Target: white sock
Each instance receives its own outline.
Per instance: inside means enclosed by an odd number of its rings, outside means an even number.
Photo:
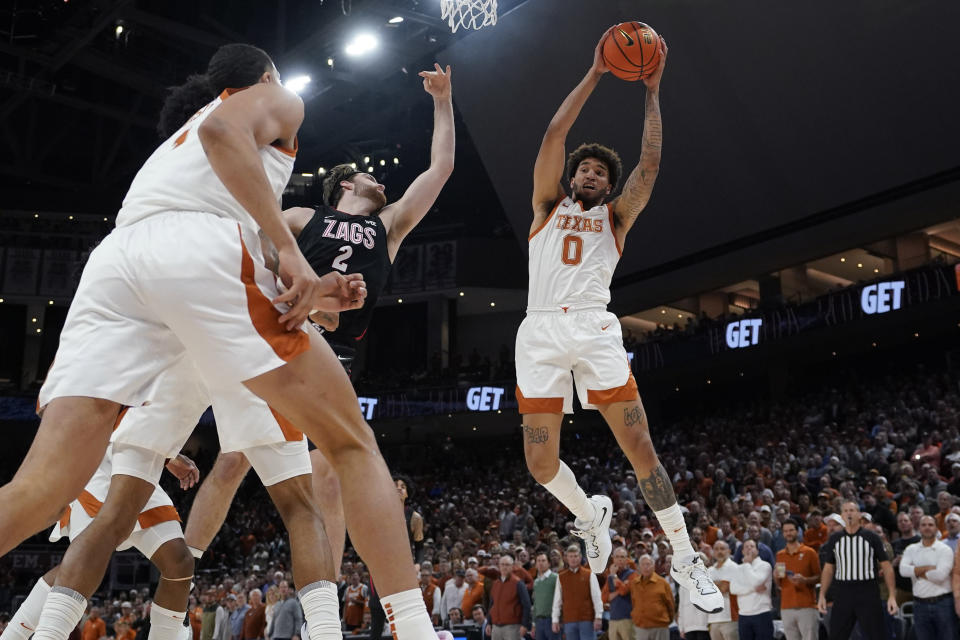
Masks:
[[[670,541],[675,559],[681,562],[690,562],[690,558],[695,553],[690,542],[683,516],[678,504],[675,503],[666,509],[654,512],[657,519]]]
[[[427,612],[422,593],[419,587],[380,598],[386,614],[390,630],[395,640],[435,640],[437,636],[430,617]]]
[[[200,549],[190,546],[188,546],[189,551],[194,558],[198,560],[201,559],[204,553],[204,550]]]
[[[52,587],[41,577],[34,586],[30,593],[10,620],[6,628],[0,636],[0,640],[27,640],[34,632],[37,626],[47,597]]]
[[[150,628],[148,636],[148,640],[176,640],[181,632],[186,614],[185,612],[172,611],[157,605],[155,602],[151,605],[150,618]]]
[[[589,523],[593,521],[596,516],[596,510],[577,481],[572,471],[564,462],[560,460],[558,472],[552,480],[542,485],[576,516],[578,520]]]
[[[300,603],[302,607],[310,640],[342,640],[343,636],[339,614],[339,603],[337,586],[331,582],[323,580],[309,584],[299,591]]]
[[[34,635],[34,640],[66,640],[72,631],[76,628],[86,609],[87,603],[86,598],[79,593],[66,587],[54,586],[48,595],[37,625]]]

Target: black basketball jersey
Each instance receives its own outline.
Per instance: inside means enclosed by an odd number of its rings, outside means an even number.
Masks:
[[[325,205],[315,206],[315,213],[302,230],[297,239],[300,250],[313,269],[320,275],[336,270],[344,274],[361,273],[366,283],[367,297],[363,308],[340,313],[338,330],[324,334],[329,342],[351,345],[362,338],[366,331],[378,298],[386,284],[391,267],[387,243],[387,230],[377,215],[365,216],[347,214]]]

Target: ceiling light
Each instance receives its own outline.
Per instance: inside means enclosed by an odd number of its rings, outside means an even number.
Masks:
[[[388,22],[390,24],[398,24],[403,23],[404,19],[402,16],[396,16],[391,18]]]
[[[0,298],[0,303],[3,303],[4,301],[4,299],[2,298]]]
[[[49,300],[48,303],[48,305],[53,305],[54,303],[54,301],[53,300]]]
[[[300,94],[311,81],[311,77],[307,75],[302,75],[300,76],[295,76],[284,83],[284,86],[295,93]]]
[[[364,156],[364,160],[363,158],[364,164],[369,164],[370,162],[370,157],[368,156]]]
[[[374,170],[373,166],[368,166],[367,168],[367,172],[370,173],[372,173]]]
[[[379,162],[380,166],[385,166],[386,162],[384,159],[381,159]]]
[[[39,218],[39,214],[37,213],[36,212],[34,216],[35,220],[37,218]]]
[[[115,28],[115,36],[118,38],[122,35],[124,30],[124,26],[122,24],[118,24]]]
[[[35,317],[30,319],[32,323],[36,323],[37,322],[37,318]]]
[[[459,291],[459,296],[463,297],[465,294],[462,290],[460,293]]]
[[[857,267],[859,268],[862,268],[863,266],[863,264],[861,263],[857,263]]]
[[[350,165],[352,169],[357,169],[357,163],[354,162],[350,164]]]
[[[398,298],[397,300],[398,304],[403,302],[403,299],[402,298]]]
[[[845,262],[845,258],[841,257],[843,258],[840,258],[840,260],[842,263]]]
[[[666,310],[664,309],[662,310],[661,311],[662,314],[666,314]]]
[[[492,307],[495,307],[495,302],[490,302],[490,306]]]
[[[344,50],[347,55],[355,57],[363,55],[377,48],[379,43],[376,37],[368,33],[362,33],[355,36],[347,45]]]
[[[68,217],[69,220],[73,220],[74,218],[75,217],[71,215],[69,216]]]
[[[41,333],[41,329],[37,328],[39,329],[36,329],[36,333],[39,334]]]
[[[307,172],[305,172],[300,174],[303,177],[313,177],[314,174]]]
[[[319,167],[318,171],[318,175],[325,175],[326,171],[324,167]]]
[[[879,269],[877,268],[875,268],[874,271],[874,273],[879,273]]]
[[[327,64],[329,67],[333,67],[334,63],[334,59],[332,58],[328,58],[327,60]]]
[[[394,157],[393,159],[393,163],[396,165],[399,164],[399,159],[398,157]]]

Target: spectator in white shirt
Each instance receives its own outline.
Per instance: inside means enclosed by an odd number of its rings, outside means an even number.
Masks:
[[[465,572],[462,568],[454,571],[454,577],[447,581],[443,589],[443,593],[440,600],[441,614],[444,625],[449,619],[449,611],[454,608],[460,608],[467,586],[465,580]]]
[[[912,590],[914,598],[914,628],[917,640],[932,640],[956,637],[956,627],[950,579],[953,562],[953,553],[947,545],[937,540],[938,529],[935,519],[931,516],[923,516],[920,520],[920,531],[921,541],[910,545],[905,550],[899,566],[900,575],[912,579]]]
[[[730,592],[738,597],[739,614],[738,627],[740,640],[773,640],[772,589],[772,568],[769,563],[759,558],[756,541],[748,538],[742,545],[743,561],[739,567],[736,575],[730,586]]]
[[[713,546],[714,565],[708,569],[708,574],[724,595],[724,607],[722,611],[708,615],[708,626],[711,640],[738,640],[738,621],[733,615],[733,605],[736,601],[736,596],[730,595],[730,585],[738,571],[738,565],[730,556],[730,545],[722,539],[716,541]]]
[[[692,605],[687,588],[678,587],[679,595],[676,620],[681,638],[685,640],[708,640],[710,636],[708,630],[708,614]],[[702,562],[706,563],[707,559],[705,554],[700,554]]]

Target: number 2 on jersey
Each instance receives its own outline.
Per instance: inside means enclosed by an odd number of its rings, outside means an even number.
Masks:
[[[332,268],[333,268],[346,274],[348,268],[346,262],[352,255],[354,249],[349,245],[344,245],[339,250],[339,255],[332,261]]]
[[[581,263],[583,242],[581,237],[575,234],[569,234],[563,237],[562,252],[561,257],[563,264],[572,266]]]

